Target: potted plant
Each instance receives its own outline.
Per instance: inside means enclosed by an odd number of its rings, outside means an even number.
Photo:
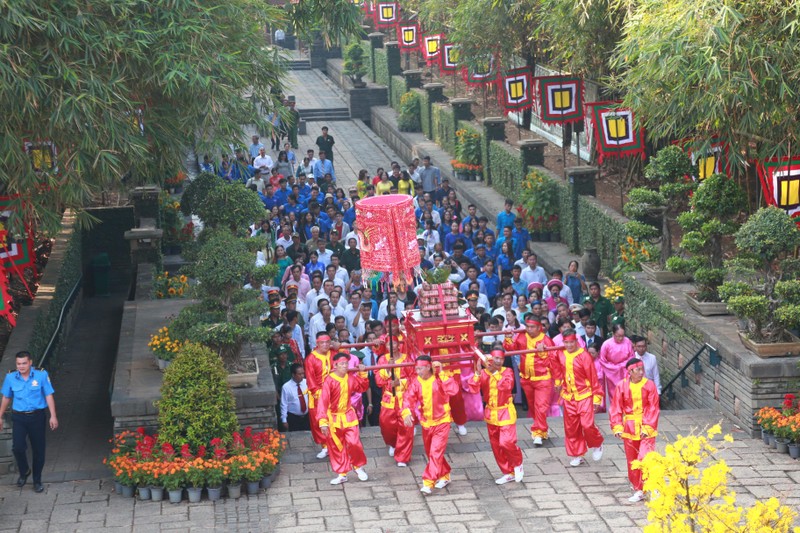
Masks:
[[[174,458],[165,458],[163,462],[163,475],[161,476],[164,488],[168,493],[170,503],[180,503],[182,499],[183,489],[185,482],[184,460]]]
[[[208,496],[210,501],[218,501],[221,497],[222,488],[225,477],[225,468],[221,460],[215,458],[213,459],[208,459],[204,461],[205,469],[205,483],[207,487]]]
[[[787,330],[800,324],[800,259],[793,257],[795,248],[800,244],[800,231],[792,218],[784,211],[775,207],[758,209],[738,230],[734,236],[739,256],[725,263],[736,279],[725,282],[720,288],[720,295],[734,314],[742,320],[744,327],[738,334],[746,347],[761,357],[788,355],[800,355],[800,340]]]
[[[364,56],[364,50],[360,42],[357,41],[347,46],[345,50],[343,68],[343,73],[348,76],[354,88],[362,88],[366,87],[366,83],[362,79],[368,72]]]
[[[182,347],[184,343],[175,339],[170,337],[169,328],[163,326],[156,334],[152,335],[148,346],[153,352],[157,362],[159,370],[164,371],[170,364]]]
[[[177,255],[181,253],[181,248],[186,240],[184,229],[187,223],[181,210],[181,205],[179,201],[173,199],[167,191],[162,191],[159,197],[159,205],[161,221],[161,227],[163,234],[161,244],[164,255]]]
[[[185,476],[187,492],[190,503],[196,503],[201,500],[202,492],[206,482],[206,461],[201,457],[197,457],[186,463],[185,472]]]
[[[695,189],[695,183],[690,177],[694,172],[691,161],[679,146],[670,146],[661,150],[651,159],[644,172],[645,179],[651,183],[651,187],[635,187],[628,192],[628,199],[623,208],[625,215],[638,221],[660,229],[661,237],[661,248],[660,261],[658,265],[643,263],[642,268],[649,278],[659,283],[671,283],[687,281],[687,277],[682,274],[676,274],[664,270],[666,259],[672,255],[672,248],[670,224],[678,213],[685,209],[690,193]]]
[[[723,265],[723,240],[736,232],[740,225],[737,220],[738,216],[746,207],[746,194],[737,183],[723,174],[715,174],[705,179],[695,191],[690,202],[691,210],[680,214],[677,219],[683,233],[680,245],[682,250],[691,254],[689,258],[677,256],[669,257],[666,263],[667,269],[673,272],[691,275],[695,282],[696,292],[687,294],[687,300],[690,306],[702,315],[728,314],[727,306],[721,301],[718,289],[723,282],[727,273]]]
[[[245,456],[247,462],[244,468],[244,479],[246,483],[247,493],[249,495],[257,495],[261,488],[261,481],[263,477],[262,468],[262,464],[259,453],[251,453]]]
[[[242,481],[245,477],[245,471],[248,464],[247,456],[243,455],[235,455],[230,457],[225,461],[228,471],[227,485],[228,496],[235,499],[241,497],[241,487]]]
[[[165,185],[172,193],[177,194],[182,193],[184,183],[188,176],[181,170],[180,170],[165,179]]]

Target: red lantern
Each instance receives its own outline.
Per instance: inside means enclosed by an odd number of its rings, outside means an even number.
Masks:
[[[364,198],[356,203],[356,215],[357,229],[361,244],[361,264],[364,269],[378,272],[403,273],[410,277],[413,271],[420,263],[420,256],[417,241],[415,212],[412,197],[398,194]]]

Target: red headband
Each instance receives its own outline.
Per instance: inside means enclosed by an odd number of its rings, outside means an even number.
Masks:
[[[561,338],[565,341],[577,341],[577,337],[575,334],[571,334],[569,335],[564,336]]]
[[[505,352],[502,350],[498,350],[500,349],[496,350],[492,350],[491,352],[491,356],[494,357],[505,357]]]
[[[426,360],[418,360],[420,359],[416,360],[415,365],[418,367],[431,366],[431,362]]]
[[[330,336],[326,335],[323,335],[317,338],[317,343],[325,341],[331,341],[331,340]]]
[[[636,362],[633,362],[628,365],[627,366],[628,369],[633,368],[644,365],[643,360],[638,360],[638,358]]]

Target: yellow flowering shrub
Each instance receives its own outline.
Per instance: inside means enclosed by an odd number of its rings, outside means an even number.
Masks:
[[[164,272],[157,275],[154,281],[154,294],[157,299],[170,298],[182,298],[188,289],[188,279],[185,275],[173,276],[169,276],[168,272]]]
[[[613,302],[615,298],[620,297],[624,297],[624,287],[620,281],[612,281],[605,287],[604,292],[604,296]]]
[[[184,346],[184,342],[171,338],[167,327],[161,327],[157,333],[151,336],[151,339],[148,345],[155,354],[157,358],[169,361],[173,359],[182,348]]]
[[[786,533],[790,532],[797,513],[788,506],[781,505],[777,498],[771,498],[747,508],[736,505],[736,493],[727,488],[727,477],[731,470],[724,460],[713,460],[713,456],[718,450],[712,443],[714,437],[721,434],[721,425],[715,425],[703,435],[679,436],[675,442],[667,446],[663,454],[656,452],[649,453],[642,461],[635,461],[632,466],[643,469],[644,490],[650,494],[648,502],[648,524],[642,529],[646,533]],[[732,435],[725,435],[722,440],[733,443]],[[795,533],[799,532],[800,528],[793,528]]]

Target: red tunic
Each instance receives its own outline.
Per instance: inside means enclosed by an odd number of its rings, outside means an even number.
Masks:
[[[332,469],[339,474],[345,474],[352,468],[360,468],[366,464],[366,458],[360,441],[359,430],[359,419],[351,402],[351,396],[355,393],[363,393],[369,388],[369,382],[367,373],[348,373],[343,378],[332,372],[324,381],[317,408],[319,427],[328,427],[327,446]]]
[[[314,408],[319,399],[325,378],[330,374],[332,365],[331,360],[331,352],[321,353],[314,349],[304,361],[305,375],[309,392],[309,408]]]
[[[619,382],[615,390],[608,410],[610,423],[613,433],[621,433],[622,439],[641,440],[643,430],[648,437],[656,437],[660,411],[658,391],[654,383],[643,377],[640,382],[634,384],[628,379]]]
[[[590,354],[581,348],[574,352],[564,350],[557,352],[559,365],[555,368],[556,372],[556,385],[562,385],[561,397],[567,401],[577,401],[592,397],[593,403],[599,405],[603,398],[603,391],[598,381],[593,359]]]
[[[452,422],[450,411],[449,398],[455,395],[459,389],[459,383],[447,371],[441,371],[425,380],[421,379],[417,376],[409,381],[403,397],[403,418],[408,417],[419,404],[420,408],[420,422],[423,428],[429,428],[441,424],[448,424]]]
[[[539,353],[521,354],[519,370],[521,379],[527,379],[533,381],[539,381],[553,378],[553,368],[557,363],[555,359],[555,352],[541,352]],[[509,351],[514,350],[529,350],[538,347],[541,343],[546,347],[550,347],[554,346],[553,341],[542,332],[536,337],[532,337],[525,332],[522,332],[515,335],[512,341],[507,338],[504,342],[504,348]]]
[[[482,393],[485,404],[484,417],[487,424],[497,426],[515,425],[517,419],[516,410],[513,403],[513,394],[514,380],[513,371],[509,368],[502,368],[499,372],[491,373],[487,369],[476,374],[467,382],[470,393]]]

